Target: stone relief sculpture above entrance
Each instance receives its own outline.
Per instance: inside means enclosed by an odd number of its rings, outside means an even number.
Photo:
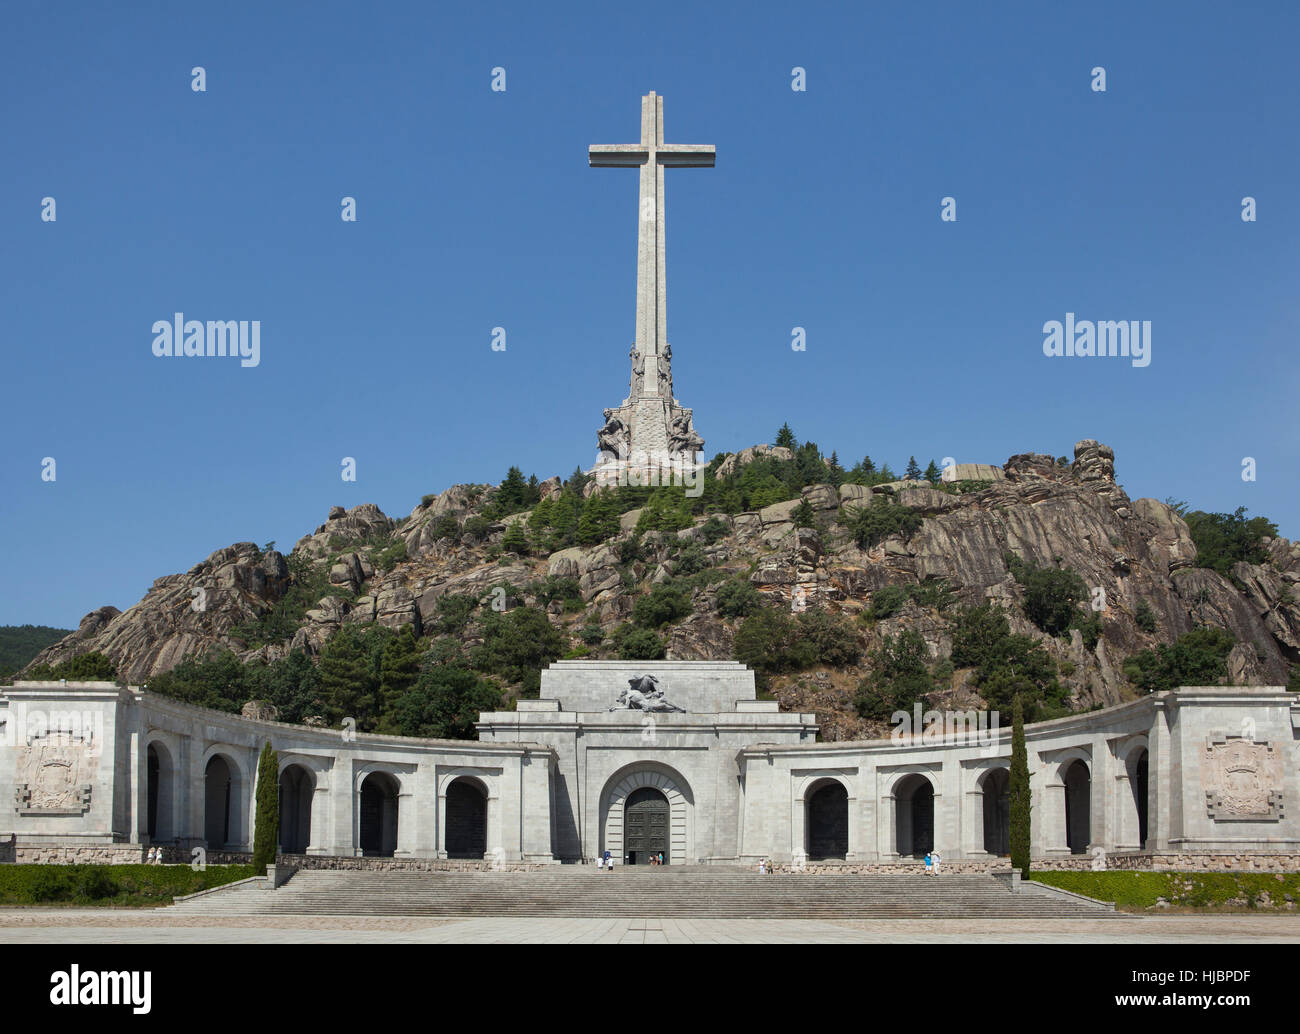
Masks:
[[[659,713],[685,713],[685,709],[672,704],[665,697],[662,690],[658,688],[657,679],[651,675],[641,675],[629,679],[629,687],[621,692],[614,706],[610,707],[610,711],[625,709]]]

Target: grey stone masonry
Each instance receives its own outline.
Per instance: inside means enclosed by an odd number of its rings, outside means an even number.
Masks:
[[[639,167],[637,281],[635,342],[629,356],[632,368],[629,393],[620,406],[606,412],[606,423],[597,436],[602,453],[625,461],[636,455],[654,457],[699,452],[704,443],[694,431],[692,411],[679,405],[673,395],[671,352],[666,329],[666,265],[664,168],[669,167],[713,167],[716,155],[714,146],[664,143],[662,98],[652,92],[642,98],[641,136],[638,143],[622,145],[592,145],[589,150],[590,167]]]

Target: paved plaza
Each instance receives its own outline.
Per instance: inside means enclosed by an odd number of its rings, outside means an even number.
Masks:
[[[178,916],[163,910],[116,911],[31,908],[0,910],[0,938],[9,944],[352,943],[538,943],[611,944],[726,943],[794,944],[798,943],[899,944],[1089,943],[1230,944],[1300,943],[1300,916],[1225,914],[1094,919],[1012,920],[993,923],[968,920],[885,920],[839,921],[722,919],[498,918],[441,920],[427,918]]]

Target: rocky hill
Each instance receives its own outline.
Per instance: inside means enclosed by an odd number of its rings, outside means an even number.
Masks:
[[[952,482],[908,481],[806,484],[793,498],[752,510],[690,514],[679,529],[647,531],[646,506],[626,509],[629,489],[617,489],[625,509],[578,528],[587,544],[547,551],[556,534],[537,515],[566,492],[559,477],[534,485],[535,503],[500,517],[503,486],[459,485],[423,499],[407,517],[393,520],[371,504],[333,511],[287,555],[244,542],[219,550],[185,573],[159,578],[141,602],[124,612],[106,606],[87,614],[76,631],[38,655],[33,664],[54,665],[93,650],[115,661],[119,677],[140,684],[184,660],[230,649],[246,662],[273,661],[298,648],[315,656],[344,625],[411,626],[418,638],[438,630],[440,599],[455,595],[488,601],[495,587],[508,587],[513,600],[542,608],[578,653],[614,654],[614,634],[656,584],[689,584],[689,613],[673,615],[660,631],[671,659],[731,658],[742,617],[725,615],[718,596],[741,579],[781,610],[838,614],[856,637],[855,657],[774,675],[767,686],[785,705],[819,712],[827,739],[862,734],[865,725],[853,707],[853,693],[881,644],[907,630],[920,634],[935,661],[952,654],[953,609],[914,589],[938,585],[960,607],[992,602],[1005,608],[1013,632],[1034,638],[1052,659],[1072,709],[1110,704],[1134,695],[1122,668],[1124,658],[1207,625],[1225,628],[1236,642],[1227,658],[1227,676],[1236,683],[1286,684],[1300,651],[1300,544],[1264,537],[1259,562],[1237,562],[1224,574],[1200,565],[1188,525],[1173,507],[1152,499],[1131,500],[1115,481],[1113,452],[1087,439],[1077,444],[1072,464],[1036,453],[1013,456],[1002,466],[956,468]],[[1047,632],[1027,617],[1017,563],[1077,573],[1100,626]],[[790,450],[759,445],[711,464],[711,479],[731,485],[748,465],[792,463]],[[979,700],[968,670],[943,671],[938,696],[950,703]],[[876,501],[881,515],[914,515],[865,537],[857,518]],[[540,589],[549,577],[566,598],[549,598]],[[588,503],[599,490],[585,483],[578,494]]]

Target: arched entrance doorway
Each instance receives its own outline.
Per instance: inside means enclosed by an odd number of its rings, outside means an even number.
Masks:
[[[665,845],[642,843],[635,848],[641,861],[641,854],[663,851],[665,863],[681,865],[697,860],[694,836],[694,800],[690,785],[680,772],[659,761],[635,761],[608,775],[598,798],[598,836],[585,846],[591,857],[608,850],[613,858],[627,863],[630,846],[627,840],[628,805],[636,794],[636,803],[654,799],[649,794],[637,794],[642,790],[653,790],[668,802],[668,815],[665,825]],[[633,833],[643,837],[647,828],[656,827],[658,822],[637,820]]]
[[[671,861],[669,837],[669,802],[663,793],[651,787],[642,787],[629,794],[624,807],[624,852],[627,865],[650,864],[652,856],[656,858],[661,855],[665,864]]]
[[[279,779],[280,829],[280,849],[282,853],[295,854],[305,853],[310,842],[311,832],[311,807],[314,788],[311,775],[305,767],[297,764],[287,765]]]
[[[360,790],[359,843],[363,857],[392,857],[396,850],[398,827],[398,785],[394,776],[381,772],[374,772],[365,777]]]
[[[933,786],[925,776],[915,773],[904,777],[898,784],[895,794],[897,853],[901,856],[920,857],[934,848],[934,801]]]
[[[1147,749],[1141,749],[1130,763],[1130,781],[1137,817],[1139,850],[1145,850],[1147,845],[1148,829],[1148,763],[1149,757]]]
[[[1009,770],[997,767],[984,776],[982,782],[983,844],[985,853],[998,856],[1010,855],[1009,842]]]
[[[231,841],[234,778],[230,763],[220,755],[214,755],[207,764],[205,771],[205,838],[208,850],[219,850],[225,848]]]
[[[147,752],[147,797],[146,830],[149,842],[156,843],[171,839],[175,836],[172,819],[174,771],[170,754],[162,744],[154,743],[149,745]]]
[[[848,852],[848,791],[838,780],[822,784],[808,798],[806,818],[807,824],[806,849],[809,860],[845,859]]]
[[[487,797],[482,785],[476,780],[465,778],[457,778],[448,786],[446,796],[446,825],[445,840],[447,857],[451,859],[482,859],[487,852]]]
[[[1065,793],[1065,817],[1067,845],[1071,854],[1086,854],[1090,838],[1090,775],[1086,764],[1080,760],[1074,760],[1066,769],[1063,778]]]

